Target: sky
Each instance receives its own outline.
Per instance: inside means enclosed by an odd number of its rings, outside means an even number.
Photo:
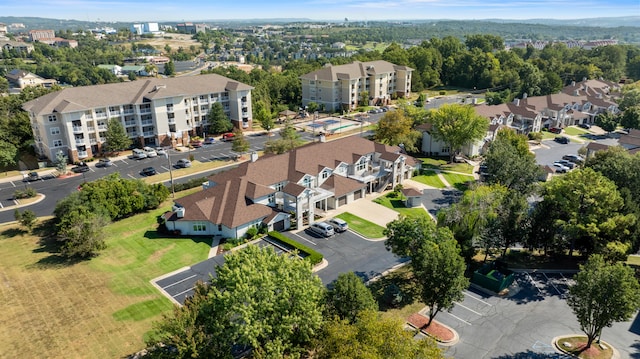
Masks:
[[[468,0],[266,0],[243,0],[239,1],[219,0],[14,0],[0,0],[0,16],[27,16],[88,21],[120,21],[124,22],[167,21],[190,21],[224,19],[240,19],[303,18],[314,20],[342,20],[347,17],[351,21],[392,20],[436,19],[530,19],[534,18],[557,19],[570,19],[602,17],[640,16],[640,0]]]

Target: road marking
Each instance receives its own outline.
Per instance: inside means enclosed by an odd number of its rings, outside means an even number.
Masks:
[[[167,286],[163,287],[165,290],[170,287],[176,285],[192,278],[198,276],[194,274],[194,275],[188,277],[181,280],[177,282],[175,282]]]
[[[9,182],[11,183],[13,187],[17,187],[15,183],[12,181]]]
[[[4,208],[4,207],[0,201],[0,208]]]
[[[529,278],[530,282],[532,282],[540,294],[541,293],[542,293],[541,289],[538,287],[538,283],[533,279],[529,273],[526,273]]]
[[[127,162],[123,159],[120,160],[126,164],[128,164],[128,162]]]
[[[459,302],[454,301],[455,304],[463,308],[480,316],[482,316],[484,315],[472,309],[465,306]]]
[[[472,324],[456,316],[455,315],[448,312],[444,312],[451,316],[460,321],[470,326],[472,325]]]
[[[558,289],[554,284],[552,280],[544,273],[542,273],[547,280],[556,291],[562,297],[564,297],[564,294],[558,290]]]
[[[187,292],[191,291],[195,289],[195,287],[191,287],[193,288],[188,289],[174,295],[171,296],[174,298],[183,294]]]
[[[313,244],[311,245],[317,246],[317,244],[313,242],[308,240],[305,238],[301,236],[296,233],[294,233],[294,235],[307,242]]]
[[[169,171],[169,169],[167,167],[163,166],[161,166],[161,168],[167,171]]]
[[[128,176],[134,179],[136,179],[136,177],[130,174],[127,174]]]
[[[493,305],[485,301],[474,296],[470,294],[465,291],[464,290],[463,294],[471,298],[481,302],[491,307],[493,306]]]

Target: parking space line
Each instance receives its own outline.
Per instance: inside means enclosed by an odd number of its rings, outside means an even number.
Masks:
[[[463,294],[482,303],[487,305],[491,307],[493,306],[493,305],[485,301],[474,296],[470,294],[465,291],[463,291]]]
[[[161,288],[165,290],[170,287],[176,285],[192,278],[198,276],[194,274],[194,275],[191,276],[183,279],[179,281],[173,283],[167,286],[163,287]]]
[[[462,319],[451,313],[448,312],[444,312],[451,316],[460,321],[470,326],[472,326],[472,324]]]
[[[17,187],[15,183],[12,181],[8,182],[11,183],[13,187]]]
[[[123,159],[120,160],[126,164],[128,164],[128,162],[127,162]]]
[[[564,294],[558,290],[558,289],[554,284],[552,280],[543,272],[544,273],[542,273],[547,280],[556,291],[562,298],[564,295]]]
[[[169,171],[169,169],[168,168],[164,166],[160,166],[161,168],[167,171]]]
[[[463,308],[480,316],[482,316],[484,315],[472,309],[465,306],[459,302],[454,301],[454,303],[458,306],[462,307]]]
[[[317,244],[313,242],[308,240],[305,238],[301,236],[296,233],[294,233],[294,235],[307,242],[313,244],[311,245],[317,246]]]
[[[136,179],[136,177],[130,174],[126,174],[133,179]]]
[[[529,273],[526,273],[531,283],[535,286],[539,293],[542,293],[541,289],[539,288],[538,284],[532,277]]]
[[[191,291],[196,287],[192,287],[188,289],[174,295],[171,296],[174,298],[183,294],[187,292]]]

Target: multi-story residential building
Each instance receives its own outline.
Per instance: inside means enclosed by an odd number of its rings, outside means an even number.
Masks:
[[[27,87],[44,87],[49,88],[57,84],[57,81],[54,79],[45,79],[35,74],[18,69],[14,69],[9,72],[5,77],[9,81],[10,85],[16,88],[23,89]]]
[[[153,22],[150,22],[146,23],[136,23],[131,25],[130,31],[134,34],[140,35],[147,34],[161,34],[162,32],[160,31],[158,23]]]
[[[29,33],[29,37],[30,41],[38,41],[42,39],[50,39],[55,38],[55,34],[54,30],[30,30]]]
[[[395,65],[386,61],[379,60],[368,62],[355,62],[350,64],[335,66],[329,65],[300,77],[302,82],[302,103],[304,107],[310,102],[315,102],[327,111],[352,110],[359,106],[387,104],[394,97],[409,97],[411,90],[411,76],[413,69],[405,66]],[[363,102],[363,94],[367,95]]]
[[[19,41],[4,40],[0,40],[0,48],[5,49],[8,51],[12,50],[16,50],[25,53],[29,54],[30,53],[34,50],[34,48],[33,44],[25,42]]]
[[[220,102],[230,120],[237,128],[246,129],[252,125],[251,86],[214,74],[163,79],[155,78],[128,82],[62,89],[25,103],[22,108],[28,112],[33,130],[36,150],[39,155],[53,159],[60,150],[73,162],[100,154],[105,141],[108,121],[113,119],[121,122],[129,136],[138,145],[154,145],[173,146],[179,144],[187,144],[190,135],[199,134],[207,129],[206,116],[213,103]]]
[[[412,176],[413,171],[419,167],[419,162],[403,153],[400,147],[376,143],[360,137],[348,137],[329,142],[309,144],[280,155],[269,155],[259,159],[254,152],[250,162],[245,162],[233,169],[211,176],[202,191],[176,200],[173,210],[164,215],[168,229],[177,230],[184,235],[218,235],[228,238],[241,238],[250,227],[265,225],[271,230],[284,230],[290,228],[292,216],[300,228],[307,223],[312,224],[317,214],[340,207],[364,197],[369,193],[383,190],[390,186],[394,187]]]

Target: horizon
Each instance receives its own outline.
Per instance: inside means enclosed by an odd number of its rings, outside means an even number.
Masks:
[[[51,19],[99,22],[151,22],[243,21],[294,19],[304,19],[310,21],[342,21],[346,19],[351,22],[378,21],[471,20],[585,20],[599,18],[640,16],[640,2],[636,0],[619,0],[614,3],[603,0],[591,0],[581,4],[566,0],[541,0],[534,3],[530,1],[472,0],[393,0],[389,1],[357,0],[306,0],[302,1],[282,0],[267,2],[255,0],[246,0],[240,7],[234,2],[211,3],[204,0],[193,0],[187,5],[169,0],[36,0],[27,3],[22,0],[5,0],[0,7],[0,15],[18,17],[37,17]]]

